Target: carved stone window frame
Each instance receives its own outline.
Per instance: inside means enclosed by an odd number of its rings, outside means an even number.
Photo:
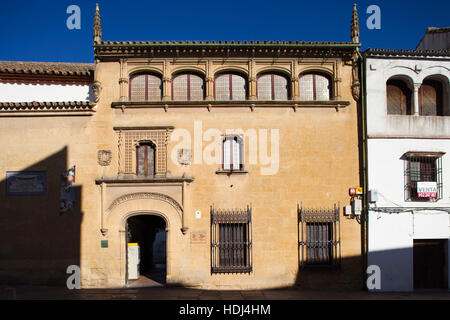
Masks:
[[[136,147],[142,143],[151,141],[155,146],[155,177],[165,177],[167,173],[168,152],[167,150],[169,134],[173,131],[173,127],[114,127],[114,129],[118,135],[118,151],[119,157],[118,170],[118,174],[137,175],[136,168]]]

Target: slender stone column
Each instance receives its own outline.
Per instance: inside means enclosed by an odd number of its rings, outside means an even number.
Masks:
[[[414,83],[414,107],[413,105],[414,109],[413,114],[415,115],[419,115],[419,89],[421,85],[421,83]]]
[[[257,100],[257,81],[256,76],[255,63],[254,59],[250,59],[249,62],[248,69],[249,67],[249,80],[248,78],[249,84],[249,93],[248,91],[249,96],[249,100]]]
[[[120,101],[122,102],[127,101],[129,100],[128,91],[128,87],[129,81],[127,73],[127,61],[124,59],[120,59],[120,76],[119,80],[120,92]]]
[[[165,101],[171,100],[171,78],[169,77],[164,77],[163,80],[163,95],[162,100]]]
[[[206,64],[206,79],[205,98],[207,101],[211,101],[214,100],[214,75],[212,69],[212,62],[210,61],[209,60]]]
[[[294,100],[299,100],[299,79],[298,77],[294,75],[291,79],[291,99]]]
[[[170,62],[167,60],[165,60],[163,66],[163,94],[162,99],[163,101],[167,101],[172,99],[171,95],[172,93],[172,84],[171,79],[172,81],[172,76],[170,72]]]

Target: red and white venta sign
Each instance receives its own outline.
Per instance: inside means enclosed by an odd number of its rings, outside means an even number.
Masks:
[[[435,182],[417,182],[417,194],[419,198],[437,198],[437,183]]]

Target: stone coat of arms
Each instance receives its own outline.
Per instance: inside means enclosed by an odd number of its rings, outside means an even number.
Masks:
[[[109,166],[111,162],[112,154],[110,150],[99,150],[98,153],[98,164],[101,166]]]

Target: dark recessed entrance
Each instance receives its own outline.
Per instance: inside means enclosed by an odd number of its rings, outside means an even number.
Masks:
[[[160,217],[152,215],[140,215],[131,217],[127,221],[126,229],[127,229],[126,243],[127,253],[127,285],[135,286],[156,286],[165,284],[166,280],[166,225],[164,220]]]
[[[414,289],[448,289],[448,278],[447,280],[448,268],[447,239],[414,239],[413,256],[414,284]]]

